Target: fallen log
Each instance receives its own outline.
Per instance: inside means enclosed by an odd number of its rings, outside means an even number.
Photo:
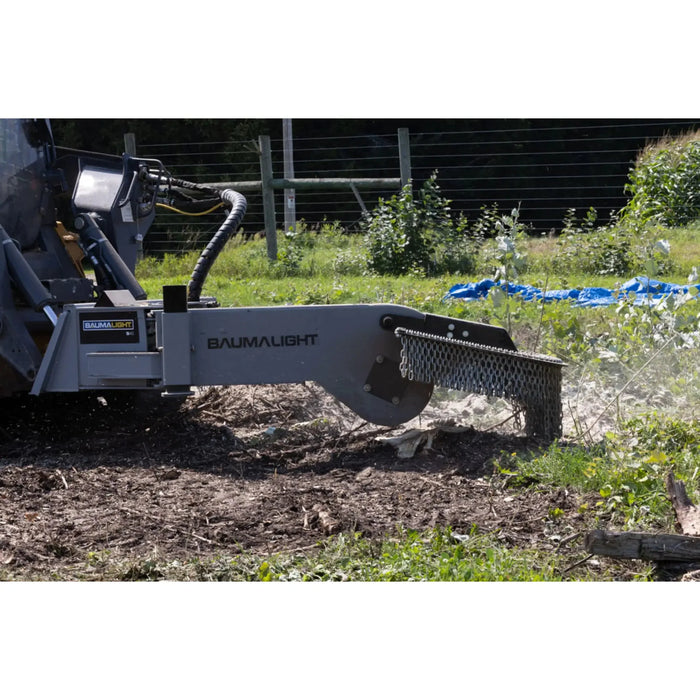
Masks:
[[[672,473],[669,473],[666,480],[666,487],[672,504],[676,513],[677,520],[683,534],[691,536],[696,536],[700,535],[700,511],[693,503],[690,499],[687,493],[684,482],[675,479]]]
[[[586,534],[585,547],[590,553],[619,558],[637,558],[655,561],[684,562],[700,561],[700,510],[693,503],[687,493],[684,482],[675,479],[671,472],[666,479],[666,486],[669,497],[675,511],[678,523],[683,534],[679,535],[657,534],[596,530]]]
[[[651,534],[635,532],[616,532],[601,530],[594,530],[586,535],[585,546],[589,553],[618,558],[681,562],[700,561],[700,537],[681,535]]]

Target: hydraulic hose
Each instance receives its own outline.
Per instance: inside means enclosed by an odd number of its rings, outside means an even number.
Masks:
[[[228,189],[220,193],[221,200],[231,205],[231,210],[224,222],[209,242],[196,263],[188,285],[188,301],[199,301],[202,289],[207,276],[214,262],[230,238],[238,229],[246,212],[247,202],[244,196],[234,190]]]
[[[165,179],[170,187],[178,187],[189,190],[196,191],[216,196],[223,196],[223,194],[220,190],[204,184],[195,183],[177,178],[167,177]],[[165,178],[157,177],[156,180],[162,183]]]

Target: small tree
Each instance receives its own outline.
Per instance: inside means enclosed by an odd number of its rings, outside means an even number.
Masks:
[[[496,222],[495,226],[497,234],[496,238],[497,248],[495,261],[494,280],[503,283],[503,290],[495,286],[490,294],[496,308],[505,302],[508,328],[508,332],[511,332],[511,324],[509,283],[514,283],[525,268],[527,263],[525,256],[520,253],[517,243],[520,238],[524,236],[524,227],[519,223],[520,209],[515,207],[511,212],[510,216],[504,215]]]
[[[435,171],[415,195],[411,184],[406,185],[399,194],[391,197],[388,201],[380,199],[378,205],[365,222],[365,241],[368,249],[370,270],[379,274],[396,275],[411,273],[434,274],[446,271],[457,271],[452,268],[460,265],[466,271],[471,264],[470,256],[462,250],[457,254],[459,247],[466,237],[461,227],[453,223],[448,200],[441,195]]]

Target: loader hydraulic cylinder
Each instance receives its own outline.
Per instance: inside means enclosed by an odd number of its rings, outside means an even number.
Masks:
[[[10,276],[27,303],[37,311],[43,311],[55,327],[58,318],[50,305],[54,302],[54,298],[42,283],[15,243],[0,224],[0,240]]]
[[[137,301],[146,299],[147,295],[143,289],[96,222],[92,214],[81,214],[75,218],[74,225],[79,234],[81,245],[88,256],[95,269],[99,282],[103,284],[109,289],[127,289]]]

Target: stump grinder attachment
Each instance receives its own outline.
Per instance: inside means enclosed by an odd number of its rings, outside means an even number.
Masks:
[[[208,271],[244,216],[247,201],[239,193],[173,178],[159,161],[125,155],[120,157],[56,148],[47,120],[0,120],[0,373],[0,397],[20,393],[137,391],[157,392],[167,397],[189,395],[196,386],[317,382],[366,421],[384,425],[399,425],[418,415],[429,402],[434,385],[509,399],[524,413],[527,433],[551,439],[561,434],[561,371],[564,364],[555,358],[519,352],[503,328],[429,314],[393,304],[220,308],[214,298],[200,296]],[[217,206],[225,208],[227,217],[198,260],[188,286],[163,287],[163,300],[149,300],[134,275],[138,247],[161,205],[185,214],[197,214]],[[82,268],[87,259],[92,275]]]

